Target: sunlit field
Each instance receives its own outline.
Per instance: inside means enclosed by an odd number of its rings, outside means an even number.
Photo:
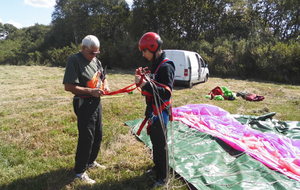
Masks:
[[[113,96],[106,96],[102,97],[103,110],[104,136],[98,161],[107,166],[107,170],[93,170],[89,171],[90,176],[97,181],[96,185],[89,186],[73,179],[73,172],[74,158],[77,141],[77,131],[76,120],[72,105],[72,94],[65,92],[62,83],[64,68],[36,66],[0,66],[0,185],[0,189],[14,190],[19,189],[37,190],[80,189],[102,189],[106,190],[117,189],[137,189],[148,189],[150,181],[144,172],[153,165],[151,158],[151,151],[131,134],[129,127],[124,125],[125,121],[142,118],[145,106],[144,99],[137,90],[132,94],[121,94]],[[215,78],[211,77],[208,82],[195,85],[191,88],[175,87],[173,94],[173,107],[189,104],[212,104],[220,107],[234,114],[261,115],[271,112],[276,112],[275,119],[287,121],[288,120],[300,121],[300,86],[281,84],[259,81]],[[252,102],[246,101],[240,97],[233,101],[220,101],[208,99],[204,97],[216,86],[225,86],[234,92],[249,92],[264,96],[265,100],[258,102]],[[108,70],[108,79],[111,90],[117,90],[133,83],[134,71]],[[179,189],[190,189],[183,180],[174,180],[170,185]]]

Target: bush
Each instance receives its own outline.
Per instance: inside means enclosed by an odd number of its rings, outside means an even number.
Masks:
[[[294,42],[286,43],[282,42],[278,42],[274,44],[263,44],[257,47],[253,50],[256,62],[257,62],[258,70],[260,70],[261,75],[257,77],[262,79],[280,82],[286,82],[294,84],[299,83],[300,81],[299,77],[300,73],[300,44],[296,41],[292,41]]]
[[[36,52],[28,53],[28,57],[29,57],[27,62],[26,65],[40,65],[42,61],[43,58],[41,53],[38,51],[34,51]]]
[[[56,66],[65,67],[67,62],[67,58],[71,55],[79,51],[79,47],[73,44],[70,46],[68,46],[58,49],[55,48],[47,51],[45,57],[44,64],[49,64],[52,66]]]
[[[228,40],[221,40],[221,38],[219,42],[218,39],[214,45],[214,54],[212,58],[212,61],[210,69],[212,73],[214,73],[220,76],[232,76],[236,75],[236,67],[234,59],[234,54],[232,42],[231,42]]]
[[[16,41],[11,40],[7,39],[9,40],[1,40],[0,43],[0,64],[12,64],[16,65],[16,63],[15,61],[18,57],[18,53],[20,50],[21,45],[21,41],[15,40]]]

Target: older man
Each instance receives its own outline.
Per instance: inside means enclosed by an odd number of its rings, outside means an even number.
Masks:
[[[81,51],[70,56],[68,60],[63,81],[64,86],[66,91],[68,91],[74,94],[73,103],[74,111],[77,117],[77,125],[79,134],[76,154],[75,159],[75,165],[74,169],[76,174],[76,178],[81,180],[90,184],[94,184],[96,180],[90,179],[86,172],[88,168],[96,167],[104,169],[106,168],[95,161],[99,152],[102,139],[102,108],[100,96],[102,95],[104,90],[108,91],[107,83],[104,71],[100,61],[95,56],[100,53],[100,43],[97,37],[92,35],[88,35],[82,40]]]

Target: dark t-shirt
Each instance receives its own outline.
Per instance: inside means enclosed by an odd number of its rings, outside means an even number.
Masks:
[[[95,57],[93,60],[89,61],[85,58],[81,52],[74,54],[69,57],[67,63],[63,80],[63,84],[72,84],[77,85],[82,87],[86,87],[95,88],[100,87],[101,81],[105,80],[105,76],[103,72],[103,68],[100,61]]]

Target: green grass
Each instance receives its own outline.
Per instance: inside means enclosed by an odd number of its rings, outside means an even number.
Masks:
[[[103,109],[104,137],[98,161],[108,166],[108,170],[90,170],[91,177],[97,181],[97,185],[89,186],[73,180],[73,173],[74,157],[77,140],[76,118],[73,112],[72,101],[72,95],[63,89],[62,81],[64,69],[58,68],[35,66],[30,67],[22,66],[0,66],[0,87],[1,91],[0,102],[0,189],[14,190],[63,189],[147,189],[150,182],[144,174],[145,170],[153,165],[149,150],[131,134],[128,127],[124,126],[125,121],[144,117],[144,99],[137,90],[132,94],[123,94],[115,96],[107,96],[102,98]],[[275,120],[300,120],[300,86],[287,85],[231,79],[210,78],[208,82],[196,85],[191,89],[176,87],[173,93],[173,106],[175,107],[187,104],[212,104],[220,107],[234,114],[260,115],[270,112],[276,112]],[[234,92],[245,91],[265,96],[265,100],[261,102],[249,102],[239,98],[233,101],[216,101],[203,98],[214,86],[225,86]],[[133,71],[119,71],[109,70],[108,77],[111,89],[116,90],[133,83]],[[176,189],[189,189],[182,180],[175,180],[170,185]]]

